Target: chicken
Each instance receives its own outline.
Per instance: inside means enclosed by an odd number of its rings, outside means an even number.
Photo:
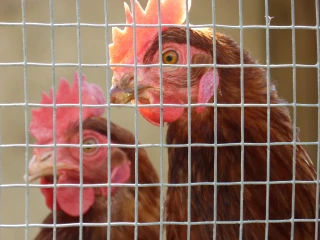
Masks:
[[[135,144],[135,137],[126,129],[111,123],[109,133],[107,126],[107,120],[101,116],[104,111],[104,107],[82,107],[82,140],[80,140],[79,123],[79,107],[72,107],[57,107],[56,114],[56,133],[53,130],[53,109],[44,107],[32,112],[32,121],[30,125],[30,132],[36,139],[38,145],[53,144],[55,133],[57,144],[77,144],[82,141],[83,184],[108,184],[108,153],[110,149],[111,183],[135,183],[135,148],[98,146],[95,144],[108,144],[108,134],[111,140],[110,144]],[[118,225],[110,227],[111,239],[134,239],[135,205],[135,187],[125,186],[126,187],[112,186],[110,190],[111,209],[108,209],[108,190],[107,186],[83,188],[83,197],[82,202],[80,206],[80,187],[56,187],[56,201],[54,199],[54,189],[49,187],[40,189],[44,196],[47,207],[53,210],[54,202],[56,203],[56,224],[78,223],[78,225],[71,227],[56,227],[56,239],[70,240],[79,239],[79,216],[83,214],[82,221],[87,224],[104,224],[100,226],[82,226],[82,239],[90,239],[94,240],[107,239],[108,210],[111,211],[111,222],[118,222]],[[51,147],[44,147],[34,148],[33,156],[29,164],[28,178],[30,182],[40,178],[40,182],[43,186],[54,183],[54,164],[56,168],[56,184],[80,184],[80,147],[57,146],[56,151]],[[160,192],[158,186],[138,188],[138,221],[147,225],[137,227],[138,239],[146,240],[159,238],[159,225],[146,224],[152,222],[159,222],[160,207],[159,202]],[[159,183],[158,176],[149,159],[145,150],[139,147],[138,154],[138,184],[144,184]],[[56,104],[79,104],[79,86],[77,73],[71,87],[65,79],[61,80],[56,96]],[[82,81],[82,103],[100,105],[105,103],[103,92],[97,85],[87,83],[83,76]],[[53,227],[49,228],[42,228],[36,239],[40,240],[53,239]],[[51,90],[49,97],[44,92],[41,104],[53,104],[53,94]],[[54,224],[54,211],[46,217],[43,223],[48,224]],[[131,223],[131,225],[120,223],[122,222]]]
[[[316,170],[306,151],[299,143],[299,138],[291,121],[288,109],[284,106],[275,105],[286,103],[278,96],[274,83],[268,85],[265,69],[252,66],[242,68],[235,66],[241,63],[241,52],[239,46],[229,37],[220,33],[213,34],[212,28],[184,28],[165,26],[161,28],[162,50],[159,55],[159,27],[136,28],[136,47],[133,46],[133,29],[129,27],[122,30],[113,27],[113,42],[109,46],[111,64],[139,64],[135,73],[132,67],[113,65],[113,85],[110,92],[112,103],[124,103],[137,101],[141,115],[154,125],[167,123],[168,127],[166,141],[168,145],[189,144],[198,144],[191,147],[189,156],[188,147],[168,147],[169,164],[168,177],[170,184],[188,184],[188,171],[190,171],[192,185],[190,206],[190,221],[194,223],[188,228],[188,186],[168,187],[165,206],[167,226],[166,230],[167,240],[186,239],[189,231],[191,239],[215,239],[219,240],[234,239],[256,240],[265,239],[290,239],[303,240],[320,239],[315,234],[315,219],[319,209],[316,203]],[[161,4],[161,24],[182,24],[186,17],[186,0],[165,0]],[[158,0],[149,0],[145,12],[135,0],[135,24],[158,24]],[[257,63],[245,50],[243,56],[243,63],[253,65]],[[261,105],[240,107],[241,99],[241,77],[243,73],[243,104],[259,104]],[[133,23],[133,15],[125,4],[127,24]],[[191,64],[208,64],[205,66],[191,66],[189,76],[187,65],[189,60]],[[196,105],[189,109],[192,118],[188,118],[188,101]],[[234,106],[214,106],[214,104],[239,104]],[[272,107],[268,108],[268,88]],[[267,147],[269,131],[272,145]],[[214,64],[216,58],[217,69],[207,65]],[[160,73],[159,62],[162,62],[162,76]],[[192,129],[188,133],[188,121]],[[191,169],[187,169],[189,157]],[[244,115],[243,124],[241,120],[242,110]],[[270,112],[270,124],[268,127],[268,116]],[[139,67],[140,64],[153,66]],[[165,104],[160,110],[161,101]],[[161,99],[160,92],[161,87],[163,95]],[[162,113],[163,121],[159,121]],[[190,8],[191,0],[187,3]],[[213,144],[204,146],[200,144]],[[182,222],[177,224],[169,222]]]

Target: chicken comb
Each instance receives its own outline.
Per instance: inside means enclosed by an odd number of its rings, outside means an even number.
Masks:
[[[186,18],[186,0],[149,0],[144,11],[137,0],[131,0],[135,6],[135,24],[158,24],[158,1],[160,1],[161,19],[161,24],[182,24]],[[112,31],[112,35],[113,43],[109,44],[110,59],[110,63],[133,63],[134,56],[133,45],[134,36],[133,27],[127,27],[123,30],[113,26]],[[136,27],[136,50],[138,58],[146,47],[147,43],[153,39],[158,32],[158,27],[151,28],[141,27]],[[134,19],[126,2],[124,5],[126,16],[126,24],[132,24]],[[191,4],[191,0],[188,0],[189,11]],[[162,26],[162,30],[166,29]]]
[[[29,127],[30,132],[37,140],[38,144],[44,144],[53,140],[53,107],[44,107],[32,111],[32,120]],[[78,124],[79,120],[79,107],[76,106],[72,107],[67,107],[61,106],[56,108],[56,131],[57,139],[65,133],[68,129],[68,128],[74,124]],[[68,84],[67,80],[61,78],[56,94],[56,104],[79,104],[79,78],[77,73],[75,73],[72,87]],[[101,89],[95,84],[91,84],[87,83],[85,77],[82,75],[82,104],[90,104],[99,105],[105,103],[105,98]],[[91,117],[100,116],[104,113],[104,107],[82,107],[82,119],[83,121]],[[53,104],[53,93],[51,88],[49,97],[46,93],[42,94],[41,104]]]

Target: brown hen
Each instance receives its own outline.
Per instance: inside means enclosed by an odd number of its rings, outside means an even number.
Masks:
[[[82,154],[82,176],[80,165],[80,157],[81,153],[79,147],[57,146],[55,152],[52,147],[44,147],[34,148],[34,154],[29,166],[28,179],[32,181],[40,178],[40,183],[45,185],[54,183],[54,164],[56,168],[56,184],[79,184],[82,177],[82,184],[108,184],[108,151],[110,151],[110,183],[135,183],[135,161],[137,153],[138,165],[138,184],[160,183],[157,174],[151,163],[145,150],[141,148],[137,150],[133,147],[121,147],[122,144],[135,146],[135,138],[133,134],[121,127],[111,123],[109,133],[107,127],[108,123],[106,119],[101,116],[104,111],[103,107],[94,108],[82,107],[82,131],[79,133],[79,107],[57,107],[56,114],[56,131],[53,131],[53,109],[44,107],[38,110],[34,110],[30,130],[37,140],[37,144],[53,144],[55,135],[56,144],[79,144],[80,139],[83,145]],[[48,224],[69,224],[69,226],[57,226],[55,231],[52,226],[42,228],[36,238],[38,240],[56,239],[70,240],[79,239],[81,233],[83,239],[94,240],[107,239],[108,227],[108,210],[111,217],[110,239],[114,240],[123,239],[133,239],[136,233],[139,240],[159,239],[159,217],[160,213],[159,198],[160,193],[159,186],[139,187],[137,203],[135,199],[136,188],[128,186],[111,186],[109,195],[107,186],[89,187],[84,187],[82,191],[83,199],[80,203],[80,187],[67,187],[57,187],[54,195],[54,189],[49,187],[41,188],[47,206],[53,211],[56,205],[56,211],[49,214],[43,223]],[[71,87],[65,79],[61,80],[56,96],[56,104],[70,104],[79,102],[79,89],[77,74]],[[82,82],[82,104],[104,104],[104,95],[100,88],[93,84],[88,84],[83,77]],[[44,95],[41,104],[53,104],[53,95],[51,91],[50,96]],[[95,144],[107,144],[109,135],[112,144],[121,144],[116,147],[99,146]],[[84,225],[80,230],[79,223],[81,214]],[[137,227],[135,234],[135,221],[145,225]],[[111,202],[110,209],[108,209],[108,196]],[[138,219],[134,218],[136,209],[138,213]],[[85,224],[96,224],[96,226],[86,226]]]
[[[110,99],[115,103],[124,103],[134,100],[138,101],[140,113],[150,122],[156,125],[162,124],[161,119],[168,123],[167,144],[186,144],[190,142],[198,145],[191,147],[190,155],[187,147],[169,147],[169,183],[174,184],[188,183],[188,170],[191,174],[191,194],[190,219],[193,223],[190,228],[191,239],[216,239],[220,240],[239,239],[251,240],[270,239],[290,239],[303,240],[320,239],[315,235],[316,217],[319,209],[316,205],[316,171],[312,162],[299,140],[286,107],[275,105],[285,103],[277,94],[274,83],[269,83],[270,108],[265,106],[245,107],[241,110],[241,81],[243,73],[243,104],[268,104],[268,85],[265,69],[252,66],[240,69],[241,57],[243,53],[243,64],[255,65],[256,63],[248,52],[241,53],[238,45],[231,38],[219,33],[214,36],[211,28],[189,28],[161,27],[162,52],[159,53],[159,28],[136,28],[136,48],[130,42],[134,35],[130,27],[122,31],[114,29],[113,43],[109,46],[112,63],[130,64],[134,63],[139,64],[135,76],[134,68],[115,66]],[[180,224],[168,223],[166,230],[168,240],[187,239],[188,229],[188,186],[168,187],[166,202],[166,220],[170,222],[181,222]],[[180,1],[180,8],[176,6],[178,1],[168,0],[161,3],[161,19],[163,24],[182,24],[186,15],[185,0]],[[139,3],[135,3],[135,23],[158,24],[156,0],[149,0],[146,10],[142,11]],[[187,104],[189,100],[194,104],[209,103],[205,106],[196,106],[190,109],[192,118],[188,118],[188,109],[180,107],[181,104]],[[192,64],[213,64],[215,57],[217,65],[216,73],[212,66],[192,66]],[[127,23],[132,23],[132,15],[126,6]],[[147,107],[148,104],[161,104],[176,105],[159,107],[155,106]],[[215,96],[218,104],[228,104],[223,106],[214,107]],[[272,145],[267,147],[269,130]],[[187,66],[189,58],[191,64],[189,75]],[[268,111],[270,111],[270,125],[268,129]],[[140,64],[154,66],[138,68]],[[188,157],[191,161],[191,169],[188,168]],[[242,126],[241,116],[242,110],[244,117]],[[192,128],[188,133],[188,121]],[[269,190],[265,183],[270,180]],[[125,44],[120,53],[116,51]],[[135,49],[138,57],[133,58]],[[156,66],[162,61],[162,68]],[[201,144],[213,144],[210,146],[201,146]],[[243,189],[243,202],[240,200]],[[136,86],[138,95],[134,96]],[[217,149],[212,145],[218,143]],[[268,175],[268,164],[271,170]],[[215,122],[217,127],[215,136]],[[215,164],[217,169],[215,177]]]

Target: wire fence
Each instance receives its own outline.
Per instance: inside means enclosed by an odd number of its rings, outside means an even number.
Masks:
[[[22,61],[0,61],[0,87],[4,95],[5,87],[1,82],[11,80],[2,79],[7,68],[22,67],[23,83],[23,101],[0,99],[0,109],[21,108],[23,112],[24,138],[21,144],[18,137],[12,142],[6,141],[5,127],[9,122],[10,116],[6,118],[1,114],[0,125],[0,238],[10,239],[6,236],[22,237],[3,231],[10,229],[24,229],[24,239],[32,239],[35,233],[30,229],[41,228],[53,228],[53,239],[58,239],[56,230],[62,227],[79,227],[79,239],[87,239],[83,234],[83,228],[89,226],[107,227],[107,239],[111,239],[112,226],[134,226],[134,239],[139,239],[138,227],[156,225],[160,226],[159,239],[164,239],[165,235],[164,230],[167,225],[187,225],[187,239],[190,239],[191,227],[195,225],[213,225],[213,239],[217,239],[216,228],[219,224],[239,224],[239,239],[243,238],[243,225],[254,223],[263,223],[266,227],[264,239],[268,239],[269,223],[291,223],[291,239],[294,239],[294,222],[315,222],[315,236],[318,236],[318,210],[315,219],[296,219],[293,206],[291,219],[269,220],[269,204],[270,186],[281,184],[317,184],[317,189],[315,206],[319,206],[319,173],[315,180],[296,180],[296,146],[310,146],[316,148],[314,163],[318,173],[320,172],[319,156],[320,122],[320,69],[319,65],[320,59],[319,0],[313,1],[315,13],[315,25],[296,25],[298,9],[294,0],[290,1],[291,25],[273,25],[269,1],[264,1],[264,24],[245,24],[243,13],[248,4],[241,0],[234,0],[238,5],[238,25],[220,24],[216,18],[219,0],[208,0],[211,15],[209,23],[191,25],[196,15],[187,15],[185,25],[175,24],[113,24],[111,20],[123,8],[113,12],[114,1],[103,0],[103,13],[104,23],[87,23],[82,19],[83,1],[77,0],[73,6],[76,22],[59,22],[55,21],[56,9],[55,0],[48,0],[47,13],[50,22],[31,22],[27,20],[27,0],[21,0],[21,21],[0,20],[0,34],[2,28],[11,29],[17,27],[22,30]],[[110,64],[108,47],[111,37],[110,28],[115,27],[133,27],[136,34],[136,29],[141,27],[150,28],[172,27],[189,28],[212,28],[214,33],[223,30],[239,30],[239,45],[241,54],[246,49],[244,32],[248,30],[262,30],[265,34],[265,60],[258,64],[244,64],[243,54],[240,55],[240,64],[223,65],[217,63],[214,40],[213,64],[192,64],[190,57],[190,34],[187,30],[187,65],[177,63],[174,67],[187,69],[188,83],[188,99],[186,104],[173,104],[163,103],[163,87],[160,88],[160,104],[149,104],[147,108],[158,107],[188,107],[188,120],[192,117],[191,107],[205,106],[215,108],[233,108],[237,107],[241,109],[241,142],[218,143],[217,110],[214,116],[214,143],[192,143],[191,134],[192,130],[191,121],[188,121],[188,142],[184,144],[167,144],[164,135],[166,128],[160,124],[157,136],[150,141],[148,132],[156,131],[141,127],[139,109],[147,106],[139,106],[136,100],[134,104],[112,104],[108,93],[106,104],[82,104],[82,90],[79,91],[80,104],[65,104],[57,103],[55,97],[52,104],[41,104],[36,102],[32,89],[38,83],[32,80],[29,71],[33,68],[49,68],[51,81],[47,80],[48,86],[52,86],[52,95],[56,96],[60,68],[65,68],[68,73],[72,67],[77,69],[81,78],[88,68],[104,70],[101,85],[106,93],[111,87],[111,67],[126,67],[134,69],[134,82],[137,87],[137,72],[139,68],[159,67],[160,71],[160,86],[162,86],[162,69],[167,64]],[[115,121],[126,118],[133,123],[134,144],[113,143],[109,133],[105,144],[93,144],[97,147],[108,147],[108,183],[95,184],[84,183],[83,148],[89,146],[83,145],[83,117],[82,112],[84,108],[98,108],[102,106],[106,109],[107,133],[111,132],[110,122],[114,122],[113,113],[120,107],[124,110],[132,110],[132,116],[127,115],[118,117]],[[107,187],[107,207],[112,210],[112,199],[111,186],[134,188],[134,222],[112,222],[111,210],[107,214],[107,222],[83,222],[83,208],[80,208],[79,223],[59,223],[57,213],[57,187],[80,187],[79,202],[83,205],[84,189]],[[214,95],[214,103],[192,103],[190,78],[191,68],[223,68],[241,68],[241,103],[225,104],[217,102],[217,91]],[[192,147],[214,148],[216,153],[219,147],[241,147],[241,180],[236,182],[219,182],[217,178],[219,169],[217,152],[214,156],[214,182],[191,182]],[[244,98],[244,68],[265,68],[268,84],[272,79],[272,69],[292,68],[292,102],[276,104],[270,102],[270,85],[267,90],[267,103],[245,103]],[[316,139],[296,142],[297,132],[293,131],[292,142],[272,142],[270,132],[270,108],[279,106],[291,108],[293,129],[297,128],[297,108],[316,108],[317,119],[314,131],[317,135]],[[13,180],[8,177],[9,172],[4,164],[7,160],[4,153],[8,148],[12,151],[24,150],[24,163],[18,162],[25,167],[19,174],[28,174],[29,161],[32,156],[31,151],[35,148],[53,148],[53,183],[48,185],[30,183],[27,179],[26,183],[16,183],[20,180]],[[134,183],[111,183],[111,148],[136,148],[134,163],[135,175]],[[29,125],[31,121],[30,110],[38,107],[53,108],[53,141],[48,144],[37,144],[30,138]],[[235,221],[219,221],[217,215],[217,187],[230,185],[240,185],[240,219]],[[212,220],[191,222],[191,186],[214,186],[214,211]],[[274,181],[270,180],[270,147],[275,146],[293,146],[293,180]],[[79,107],[79,144],[59,143],[57,137],[57,109],[67,107]],[[79,148],[79,184],[58,184],[57,171],[57,148]],[[188,211],[187,222],[166,221],[164,213],[166,191],[167,187],[188,187]],[[267,107],[267,142],[245,142],[244,111],[248,107]],[[266,181],[245,181],[244,148],[248,146],[264,146],[267,151],[267,174]],[[188,148],[188,183],[166,183],[166,148]],[[266,218],[262,220],[244,220],[244,187],[248,185],[266,185]],[[160,187],[159,222],[139,222],[139,189],[147,187]],[[48,28],[50,32],[50,61],[30,61],[28,56],[32,54],[28,48],[28,36],[30,27]],[[272,30],[291,30],[292,62],[279,64],[272,61],[270,35]],[[104,63],[96,63],[93,56],[93,63],[87,63],[83,48],[86,43],[82,35],[82,28],[96,28],[104,31],[103,48]],[[36,205],[45,202],[41,197],[34,205],[30,199],[35,200],[32,196],[32,189],[53,188],[53,225],[31,221],[36,211]],[[70,62],[66,60],[58,61],[56,55],[57,49],[56,45],[59,28],[76,28],[76,44],[77,62]],[[316,32],[316,63],[298,63],[296,47],[297,43],[296,32],[302,30]],[[311,86],[317,95],[315,103],[300,103],[297,99],[297,69],[316,70],[316,86]],[[158,149],[159,153],[155,155],[148,153],[157,169],[161,181],[147,184],[139,183],[139,163],[138,152],[140,148]],[[14,214],[16,218],[8,221],[9,215],[3,208],[14,208],[8,201],[4,202],[7,189],[24,189],[24,196],[15,201],[24,206],[23,221],[20,214]],[[295,206],[295,191],[293,186],[291,205]],[[162,37],[159,33],[159,52],[162,53]],[[41,88],[40,92],[49,91],[40,84]],[[138,63],[136,50],[133,62]],[[84,84],[79,80],[79,90]],[[134,93],[136,97],[139,91],[136,87]],[[133,4],[132,8],[133,16],[136,10]],[[163,114],[160,114],[160,122],[163,122]],[[194,1],[193,6],[202,4]],[[136,40],[135,36],[133,45],[135,50]],[[141,134],[146,140],[141,142]],[[155,139],[160,143],[151,143]],[[162,21],[159,13],[158,22]],[[160,1],[157,8],[160,9]]]

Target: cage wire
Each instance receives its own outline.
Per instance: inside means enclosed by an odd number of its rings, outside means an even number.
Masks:
[[[293,129],[297,128],[297,107],[316,107],[318,111],[318,126],[320,126],[320,70],[319,65],[320,59],[319,0],[315,0],[316,26],[304,26],[295,24],[295,1],[291,0],[291,26],[275,26],[270,24],[272,18],[269,14],[269,1],[265,0],[265,25],[243,25],[243,0],[238,0],[239,12],[239,26],[216,24],[216,0],[212,0],[212,23],[191,26],[188,11],[185,25],[161,24],[161,15],[157,14],[159,24],[154,25],[136,24],[135,19],[132,24],[111,24],[108,11],[110,1],[104,0],[105,24],[83,23],[80,17],[81,6],[80,0],[76,0],[76,23],[55,23],[54,14],[53,0],[49,0],[50,12],[50,23],[30,22],[26,21],[26,0],[21,0],[22,22],[0,22],[0,26],[21,26],[22,30],[23,54],[23,62],[1,62],[0,67],[11,66],[23,66],[24,72],[24,103],[0,103],[0,107],[24,107],[25,127],[25,144],[5,144],[1,142],[2,138],[0,131],[0,158],[2,148],[19,147],[25,147],[25,174],[27,175],[30,156],[29,149],[35,148],[52,147],[54,151],[54,171],[53,184],[46,187],[54,187],[53,224],[29,223],[30,211],[35,211],[29,208],[30,189],[44,187],[40,184],[31,183],[27,180],[26,184],[3,184],[0,176],[0,202],[1,200],[1,189],[19,187],[25,189],[25,219],[23,224],[6,224],[0,223],[0,230],[6,228],[25,228],[25,239],[30,239],[30,228],[49,227],[54,229],[74,226],[79,227],[79,239],[83,239],[82,230],[84,226],[107,226],[107,235],[110,240],[111,226],[135,226],[134,239],[138,239],[138,226],[159,225],[160,229],[159,239],[163,239],[165,226],[169,224],[182,225],[187,225],[188,239],[190,239],[191,225],[196,224],[213,224],[214,232],[213,239],[216,239],[216,230],[217,224],[226,223],[217,220],[217,186],[230,185],[240,185],[241,192],[239,221],[231,221],[227,224],[239,224],[239,239],[242,239],[243,227],[245,223],[265,223],[265,239],[268,239],[268,228],[270,223],[291,222],[291,239],[294,239],[294,223],[298,221],[315,221],[315,236],[318,236],[318,211],[316,211],[316,219],[295,219],[294,211],[295,199],[295,184],[300,183],[308,184],[317,183],[317,193],[316,206],[319,206],[319,173],[316,181],[301,181],[295,179],[296,161],[296,146],[301,145],[313,145],[317,147],[317,159],[316,166],[318,174],[320,170],[319,158],[320,154],[320,129],[317,130],[319,140],[312,142],[296,142],[297,133],[293,130],[293,142],[270,142],[270,108],[274,106],[282,106],[293,107]],[[83,184],[83,148],[82,107],[98,107],[102,105],[92,105],[82,104],[82,82],[79,80],[79,104],[57,104],[53,97],[53,104],[41,104],[29,102],[28,93],[28,70],[29,66],[52,67],[52,89],[54,97],[57,91],[56,87],[57,67],[78,67],[80,80],[84,72],[83,67],[102,67],[106,69],[107,75],[104,88],[110,89],[110,66],[134,67],[134,82],[137,86],[137,68],[150,67],[150,65],[137,65],[137,52],[134,53],[134,64],[110,64],[108,47],[105,52],[106,64],[88,64],[82,62],[81,31],[82,26],[106,28],[105,37],[106,47],[110,43],[109,38],[108,28],[132,26],[134,30],[134,50],[136,50],[136,27],[157,27],[159,31],[159,56],[161,60],[162,46],[161,26],[175,26],[188,29],[196,27],[201,28],[207,27],[212,28],[215,36],[217,26],[221,28],[240,29],[240,39],[239,43],[241,55],[240,64],[226,65],[216,64],[216,46],[214,37],[213,64],[192,64],[192,67],[213,67],[216,74],[217,68],[232,68],[237,67],[241,69],[241,102],[237,104],[217,104],[217,88],[215,88],[214,103],[191,104],[191,94],[190,71],[191,66],[190,53],[190,32],[186,30],[187,36],[187,66],[177,64],[176,67],[186,67],[188,79],[188,103],[184,105],[188,110],[188,144],[166,145],[163,135],[164,126],[160,124],[159,144],[139,143],[138,110],[138,100],[132,105],[118,104],[114,106],[125,108],[134,108],[134,125],[135,145],[111,144],[111,136],[108,134],[108,144],[96,144],[92,146],[108,147],[108,184]],[[80,149],[80,184],[58,184],[64,187],[80,187],[80,207],[83,202],[83,187],[108,187],[108,223],[83,223],[82,208],[80,208],[79,223],[62,224],[57,222],[57,213],[56,190],[58,185],[57,181],[56,152],[58,147],[75,147]],[[272,80],[270,72],[272,68],[292,68],[293,74],[293,103],[274,104],[270,103],[270,88],[268,84],[267,104],[244,104],[244,67],[261,68],[266,69],[268,83]],[[54,138],[52,144],[38,145],[30,142],[28,129],[30,121],[28,111],[30,107],[53,107],[53,114]],[[136,148],[135,161],[135,184],[111,184],[111,147]],[[58,107],[75,106],[80,108],[79,121],[80,144],[58,144],[56,137],[56,111]],[[217,107],[241,107],[241,143],[217,143]],[[165,174],[163,162],[166,147],[188,147],[188,182],[179,184],[165,183],[163,179]],[[51,63],[40,63],[28,61],[28,52],[26,38],[26,26],[36,26],[49,27],[51,36]],[[214,143],[191,143],[191,108],[197,106],[210,106],[215,108],[214,123]],[[135,207],[134,222],[111,222],[111,186],[135,187]],[[217,177],[218,168],[217,159],[218,152],[216,148],[224,146],[241,146],[241,182],[218,182]],[[163,211],[164,207],[165,188],[172,186],[183,186],[188,187],[188,222],[166,222]],[[213,221],[209,221],[193,223],[191,219],[191,187],[200,185],[214,185],[214,206]],[[214,182],[191,183],[191,147],[199,147],[199,146],[215,148],[214,163]],[[267,107],[267,143],[248,143],[244,141],[244,107]],[[267,146],[267,180],[263,182],[244,182],[244,146]],[[270,184],[293,184],[292,199],[292,214],[291,219],[283,220],[269,220],[269,204]],[[286,181],[270,181],[270,146],[293,145],[293,179]],[[78,63],[60,63],[56,61],[55,52],[55,27],[64,27],[67,26],[75,26],[77,30],[77,41]],[[138,184],[138,177],[138,148],[160,147],[160,182],[152,184]],[[266,185],[266,220],[243,220],[244,185]],[[144,223],[138,222],[138,188],[160,185],[160,221]],[[244,48],[244,29],[261,29],[266,31],[266,64],[244,64],[243,54]],[[292,31],[292,64],[271,64],[270,55],[270,29],[284,29]],[[297,68],[317,68],[317,83],[318,103],[314,104],[298,103],[296,94],[297,90]],[[296,58],[296,29],[315,30],[317,40],[317,65],[298,64]],[[110,109],[112,105],[108,94],[106,105],[107,127],[109,133],[111,117]],[[173,107],[177,104],[163,104],[163,90],[161,86],[160,91],[160,107],[169,106]],[[160,87],[163,83],[162,74],[162,61],[152,65],[160,68]],[[131,9],[135,17],[135,5],[133,4]],[[161,111],[159,122],[163,122],[163,115]],[[138,89],[134,88],[135,96],[138,96]],[[56,231],[53,231],[53,239],[56,239]],[[0,212],[0,221],[4,220]],[[150,107],[159,106],[151,103]],[[158,12],[161,6],[158,1]],[[0,168],[0,173],[6,170]]]

